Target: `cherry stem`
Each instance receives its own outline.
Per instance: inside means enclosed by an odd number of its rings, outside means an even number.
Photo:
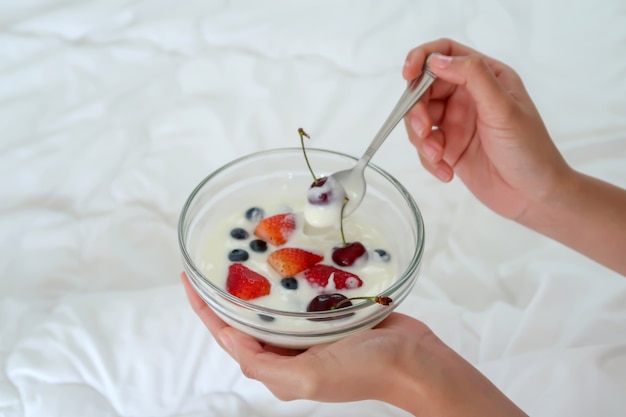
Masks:
[[[317,178],[313,171],[309,162],[304,143],[304,137],[310,139],[310,136],[302,129],[304,128],[299,128],[298,131],[300,137],[302,149],[307,166],[313,178],[315,184],[317,184],[318,179]]]
[[[340,215],[340,228],[341,236],[343,244],[343,248],[347,246],[347,244],[344,233],[343,222],[343,217],[345,207],[350,199],[348,197],[344,197],[344,199]]]
[[[365,300],[370,301],[386,306],[390,305],[393,301],[390,297],[386,296],[371,296],[369,297],[357,297],[347,298],[342,300],[338,302],[335,306],[331,307],[331,310],[338,309],[341,305],[345,304],[354,300]]]

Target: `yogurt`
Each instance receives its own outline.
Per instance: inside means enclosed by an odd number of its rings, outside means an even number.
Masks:
[[[344,199],[347,195],[344,189],[338,181],[332,176],[323,177],[323,181],[320,186],[311,186],[307,191],[307,201],[304,207],[304,217],[307,223],[313,227],[322,228],[336,226],[340,217],[344,203]]]
[[[335,219],[329,227],[315,227],[308,222],[309,216],[304,216],[308,202],[298,199],[276,201],[270,199],[255,201],[248,207],[243,207],[233,212],[218,225],[212,228],[204,246],[199,266],[205,276],[209,277],[218,287],[225,288],[228,274],[228,268],[233,262],[229,260],[228,255],[231,251],[238,249],[247,251],[250,257],[241,263],[270,280],[271,289],[268,295],[249,300],[249,302],[265,307],[283,311],[304,312],[312,299],[321,293],[340,293],[349,298],[378,295],[394,283],[397,268],[388,244],[378,230],[373,229],[366,219],[358,211],[343,220],[344,233],[347,241],[360,241],[366,248],[368,253],[367,260],[356,263],[352,266],[336,266],[331,259],[333,248],[343,245],[339,225],[340,212],[333,213]],[[331,278],[325,288],[312,285],[300,274],[296,274],[297,289],[287,288],[281,284],[282,277],[268,264],[267,259],[272,252],[283,247],[299,248],[323,255],[322,263],[357,275],[364,282],[361,287],[337,290]],[[262,209],[265,217],[285,213],[294,213],[296,227],[285,244],[280,246],[275,246],[267,243],[267,251],[260,253],[250,249],[250,242],[256,239],[254,231],[259,218],[248,219],[245,214],[250,207],[258,207]],[[231,231],[238,228],[246,230],[249,237],[243,239],[237,239],[231,236]]]

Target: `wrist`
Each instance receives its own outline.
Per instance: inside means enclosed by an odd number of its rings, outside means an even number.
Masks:
[[[626,244],[626,190],[601,180],[571,169],[570,173],[564,176],[545,197],[532,203],[530,208],[518,222],[572,249],[621,274],[626,275],[626,262],[623,255],[623,249]]]
[[[387,397],[382,400],[405,410],[417,417],[459,416],[468,417],[528,417],[525,413],[519,408],[482,374],[468,362],[446,345],[431,332],[420,340],[418,345],[413,347],[414,351],[398,364],[389,376],[392,381],[389,385],[390,389]]]
[[[411,337],[402,350],[390,371],[385,373],[385,384],[386,388],[380,400],[404,410],[415,416],[422,416],[435,415],[428,412],[433,380],[431,373],[435,373],[427,368],[437,368],[439,361],[435,358],[436,352],[436,344],[442,342],[429,330],[419,340],[415,340]]]
[[[523,225],[541,233],[547,224],[551,223],[554,215],[562,214],[562,210],[566,210],[571,201],[573,195],[577,194],[580,187],[580,173],[567,166],[552,175],[548,185],[540,193],[530,196],[530,202],[526,209],[516,221]]]

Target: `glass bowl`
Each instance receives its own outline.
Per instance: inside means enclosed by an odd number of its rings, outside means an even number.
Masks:
[[[424,247],[424,226],[420,211],[411,195],[396,179],[379,167],[369,164],[365,171],[367,191],[363,202],[352,216],[358,213],[368,226],[379,231],[388,243],[397,276],[392,284],[378,294],[367,294],[392,297],[392,305],[385,306],[369,301],[360,301],[349,307],[323,312],[289,311],[278,310],[240,299],[230,294],[212,278],[212,266],[206,259],[207,240],[213,231],[234,212],[243,212],[260,199],[293,201],[295,195],[306,200],[306,192],[313,181],[300,148],[285,148],[258,152],[237,159],[216,170],[197,185],[184,204],[179,220],[178,235],[184,268],[191,283],[198,293],[224,322],[270,345],[302,349],[318,344],[335,341],[360,331],[374,327],[406,298],[418,278]],[[307,155],[317,175],[324,176],[354,166],[358,158],[337,152],[317,149],[307,149]]]

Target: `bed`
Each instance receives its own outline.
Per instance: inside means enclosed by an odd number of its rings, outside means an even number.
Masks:
[[[235,362],[219,348],[188,305],[179,277],[182,267],[177,240],[178,215],[189,193],[208,173],[234,158],[262,149],[298,146],[297,127],[304,127],[312,136],[311,146],[360,155],[405,87],[400,74],[405,55],[414,46],[443,36],[455,39],[509,63],[521,74],[560,150],[575,168],[626,187],[626,3],[622,0],[590,1],[537,0],[345,1],[247,1],[31,0],[0,2],[0,415],[4,417],[205,416],[406,416],[404,411],[374,401],[340,404],[277,400],[259,383],[244,377]],[[398,310],[424,320],[441,338],[484,373],[531,416],[623,416],[626,411],[626,279],[555,242],[498,217],[475,200],[457,179],[445,186],[425,172],[400,125],[372,160],[406,185],[423,211],[427,241],[421,276],[411,295]]]

